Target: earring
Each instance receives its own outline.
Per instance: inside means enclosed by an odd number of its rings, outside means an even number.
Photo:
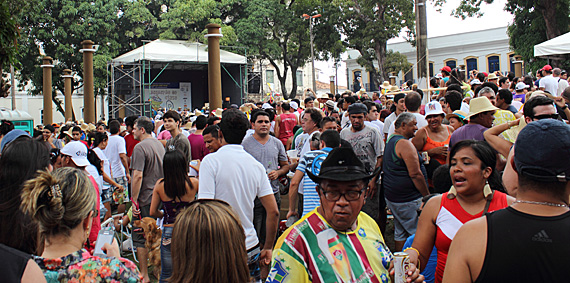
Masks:
[[[488,180],[486,180],[486,183],[483,189],[483,194],[485,199],[487,199],[489,195],[492,195],[492,190],[488,182]]]
[[[457,191],[455,187],[453,186],[452,185],[449,191],[448,190],[447,198],[450,199],[450,200],[455,198],[457,194]]]

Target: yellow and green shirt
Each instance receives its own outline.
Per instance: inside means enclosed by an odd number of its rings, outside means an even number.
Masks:
[[[270,283],[289,282],[390,282],[388,268],[393,257],[391,253],[385,244],[379,228],[374,220],[364,212],[360,212],[357,221],[357,227],[354,231],[346,233],[335,231],[315,209],[306,215],[286,231],[277,241],[273,254],[272,267],[266,282]]]

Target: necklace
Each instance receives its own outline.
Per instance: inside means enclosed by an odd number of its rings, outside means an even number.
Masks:
[[[531,201],[521,200],[517,200],[512,204],[517,203],[522,203],[540,205],[544,205],[558,207],[569,207],[569,205],[565,204],[554,203],[548,202],[541,202]]]

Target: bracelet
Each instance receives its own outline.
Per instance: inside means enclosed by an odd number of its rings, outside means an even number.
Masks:
[[[417,249],[412,247],[405,248],[403,252],[405,252],[409,250],[412,250],[416,252],[418,256],[417,255],[417,260],[418,264],[417,265],[417,269],[420,270],[420,265],[421,267],[420,260],[420,253]]]
[[[510,129],[511,127],[509,123],[511,122],[509,121],[507,121],[507,129]]]
[[[563,110],[565,110],[569,107],[566,105],[563,107],[560,108]]]

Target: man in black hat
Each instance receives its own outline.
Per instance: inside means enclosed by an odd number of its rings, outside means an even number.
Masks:
[[[461,227],[455,236],[451,245],[443,278],[444,282],[564,282],[568,280],[567,263],[565,259],[570,252],[569,238],[570,230],[570,211],[569,207],[570,185],[570,139],[570,127],[561,121],[550,119],[544,119],[530,123],[521,130],[514,145],[514,156],[511,162],[518,179],[518,189],[509,193],[516,193],[516,200],[511,206],[467,223]]]
[[[322,164],[319,172],[307,172],[308,176],[316,183],[321,205],[305,216],[283,234],[278,240],[273,253],[272,268],[267,282],[389,282],[389,273],[393,256],[385,244],[376,222],[366,214],[361,212],[367,193],[367,182],[376,174],[367,172],[364,165],[350,148],[334,148]],[[422,282],[424,278],[413,265],[409,271],[408,275],[418,282]]]
[[[384,149],[384,142],[379,131],[373,127],[364,125],[365,117],[368,113],[368,108],[363,103],[356,103],[349,106],[348,111],[351,123],[351,127],[343,129],[340,134],[341,139],[348,141],[352,146],[354,151],[359,159],[364,164],[366,172],[371,172],[380,167]],[[377,177],[372,177],[368,185],[371,190],[363,210],[377,220],[379,216],[379,198],[376,192],[377,184]]]

